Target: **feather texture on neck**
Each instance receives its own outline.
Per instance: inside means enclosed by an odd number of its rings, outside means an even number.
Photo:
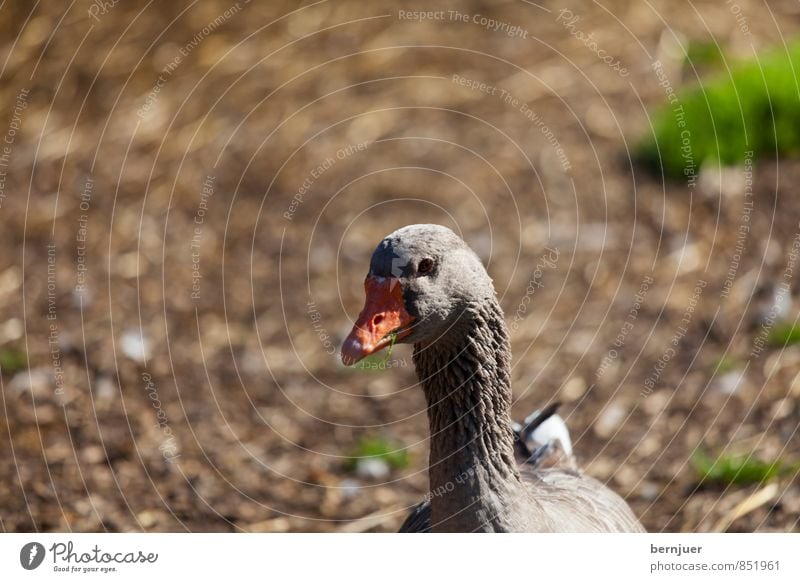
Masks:
[[[510,529],[509,519],[514,519],[506,502],[514,491],[522,487],[513,452],[513,434],[509,414],[512,395],[510,383],[510,345],[502,312],[495,298],[491,298],[478,304],[466,306],[443,338],[428,344],[415,344],[414,361],[427,400],[431,440],[430,466],[429,470],[434,530],[451,531],[487,530],[498,531]]]

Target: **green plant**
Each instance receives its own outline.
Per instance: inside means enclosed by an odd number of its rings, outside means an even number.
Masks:
[[[27,354],[22,350],[14,348],[6,348],[1,350],[0,351],[0,370],[4,373],[13,373],[19,370],[27,368],[28,364]]]
[[[793,323],[780,323],[772,327],[768,336],[768,343],[773,346],[780,347],[800,343],[800,325]]]
[[[401,469],[407,467],[409,460],[407,450],[400,445],[382,437],[374,436],[361,438],[345,463],[347,469],[351,470],[355,469],[359,460],[367,458],[379,458],[383,460],[391,467],[395,469]]]
[[[800,465],[796,464],[791,465],[779,460],[768,462],[756,458],[752,455],[728,454],[723,454],[714,459],[706,453],[698,449],[692,456],[692,463],[695,470],[702,481],[726,485],[743,485],[767,482],[777,476],[798,470]]]
[[[351,369],[358,370],[374,371],[379,370],[384,370],[392,366],[386,366],[390,359],[397,336],[397,332],[389,332],[390,342],[384,354],[372,354],[366,357],[351,367]]]
[[[725,355],[717,359],[713,367],[715,373],[721,375],[733,371],[736,367],[737,362],[733,357],[729,355]]]
[[[722,49],[718,43],[714,42],[694,41],[690,41],[684,61],[685,66],[698,68],[703,67],[708,67],[721,65],[724,61]]]
[[[782,155],[800,150],[800,81],[800,43],[794,43],[787,50],[768,54],[754,61],[734,66],[730,75],[720,76],[678,95],[677,100],[657,111],[653,119],[653,132],[637,146],[637,158],[658,172],[663,167],[665,174],[676,178],[691,174],[694,164],[701,166],[705,164],[728,165],[743,162],[753,151],[753,157],[771,153]]]

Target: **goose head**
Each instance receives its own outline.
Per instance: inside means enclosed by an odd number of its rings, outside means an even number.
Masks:
[[[364,284],[366,295],[365,303],[350,333],[342,345],[341,355],[344,365],[351,365],[393,343],[430,344],[443,338],[453,329],[468,307],[495,295],[492,282],[478,257],[457,234],[444,226],[429,224],[419,224],[404,227],[390,234],[379,243],[372,256],[369,270]]]

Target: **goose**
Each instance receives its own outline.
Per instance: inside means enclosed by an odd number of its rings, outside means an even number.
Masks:
[[[341,348],[342,362],[348,366],[394,343],[413,344],[413,362],[426,400],[430,434],[429,493],[410,512],[400,532],[640,532],[645,531],[624,500],[603,484],[577,470],[566,427],[551,407],[528,419],[527,426],[513,425],[509,412],[512,400],[509,335],[492,281],[477,255],[451,229],[435,224],[417,224],[400,228],[383,239],[374,251],[364,285],[366,296],[364,307]]]

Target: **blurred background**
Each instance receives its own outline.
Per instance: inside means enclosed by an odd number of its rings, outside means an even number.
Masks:
[[[647,528],[654,531],[798,531],[800,515],[800,327],[796,327],[800,245],[799,161],[800,89],[800,7],[795,1],[497,2],[116,2],[32,3],[11,0],[0,4],[0,248],[0,525],[3,531],[393,531],[427,490],[427,417],[407,345],[352,369],[341,366],[337,350],[363,303],[362,282],[372,250],[383,236],[406,223],[435,222],[455,228],[487,263],[512,331],[515,419],[559,399],[582,467],[626,498]]]

